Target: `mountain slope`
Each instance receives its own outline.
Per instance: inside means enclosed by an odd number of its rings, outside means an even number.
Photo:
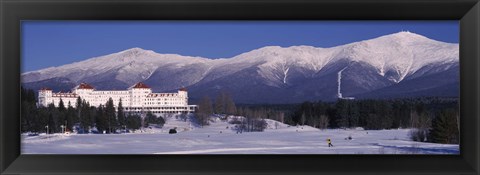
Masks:
[[[359,95],[358,97],[363,98],[389,98],[401,96],[404,97],[433,96],[442,97],[458,97],[460,92],[459,85],[459,66],[457,65],[456,67],[445,71],[425,76],[419,78],[406,80],[400,83],[390,86],[386,88],[379,89],[368,93]]]
[[[345,96],[361,96],[373,98],[382,94],[388,94],[392,97],[402,97],[403,93],[392,93],[400,88],[405,89],[418,89],[428,85],[433,90],[437,88],[450,92],[452,88],[440,88],[446,84],[454,84],[459,81],[459,76],[447,76],[441,81],[435,81],[435,75],[440,75],[444,72],[458,72],[459,50],[458,44],[446,43],[430,39],[420,35],[408,32],[401,32],[372,39],[329,48],[321,48],[309,46],[294,46],[285,48],[277,46],[267,46],[241,54],[231,58],[211,59],[170,54],[160,54],[152,51],[135,48],[112,54],[89,59],[80,62],[29,72],[22,74],[22,84],[28,88],[36,88],[42,86],[50,87],[55,90],[83,82],[91,83],[98,89],[124,89],[137,82],[143,81],[151,86],[154,91],[172,91],[182,87],[187,87],[193,100],[206,95],[215,96],[220,90],[229,91],[237,102],[246,103],[291,103],[309,100],[333,100],[337,98],[339,79],[338,75],[341,70],[341,93]],[[414,96],[438,93],[418,92]],[[65,84],[50,80],[64,79]],[[361,95],[370,93],[374,95]]]

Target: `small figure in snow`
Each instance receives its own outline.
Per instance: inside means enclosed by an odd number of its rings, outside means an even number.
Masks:
[[[333,147],[332,142],[331,144],[331,139],[329,138],[327,139],[328,147]]]
[[[177,133],[176,129],[177,129],[175,126],[174,128],[169,130],[169,134],[176,134]]]

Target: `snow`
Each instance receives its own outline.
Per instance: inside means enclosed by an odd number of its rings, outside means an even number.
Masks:
[[[401,32],[389,35],[373,39],[344,45],[350,49],[345,49],[343,54],[338,54],[349,58],[354,61],[364,62],[377,68],[380,74],[390,71],[398,73],[399,77],[391,77],[394,82],[399,82],[409,75],[411,75],[423,67],[430,64],[440,64],[443,62],[458,62],[459,54],[458,55],[459,46],[458,44],[446,43],[429,39],[423,36],[409,32]]]
[[[26,82],[33,82],[58,77],[67,77],[73,81],[78,82],[86,78],[109,73],[115,73],[115,78],[128,84],[133,84],[150,77],[153,72],[158,68],[162,66],[174,64],[174,65],[181,64],[186,64],[191,65],[197,63],[202,63],[208,61],[209,59],[198,57],[192,57],[173,54],[159,54],[149,50],[144,50],[140,48],[134,48],[126,50],[120,52],[98,57],[88,59],[84,61],[69,64],[57,67],[49,68],[31,72],[24,73],[23,75],[35,74],[39,74],[39,77],[35,77],[35,79],[26,78],[21,81]]]
[[[338,74],[337,77],[338,75],[337,82],[337,87],[338,85],[337,89],[338,93],[337,91],[337,97],[339,98],[343,98],[341,91],[341,84],[342,72],[348,67],[346,67],[344,68],[337,73]]]
[[[129,84],[133,84],[147,79],[158,69],[162,69],[166,67],[187,67],[198,70],[199,64],[209,68],[200,77],[190,80],[185,80],[184,86],[188,86],[203,80],[211,80],[229,75],[247,68],[258,67],[258,72],[270,85],[277,86],[288,83],[288,77],[293,68],[308,76],[317,73],[327,66],[347,61],[362,62],[372,66],[377,69],[379,75],[384,76],[393,82],[398,83],[427,65],[438,65],[459,63],[459,44],[436,41],[411,32],[400,32],[372,39],[329,48],[324,48],[308,46],[293,46],[285,48],[277,46],[270,46],[264,47],[240,54],[231,58],[211,59],[199,57],[184,56],[175,54],[160,54],[150,50],[144,50],[140,48],[135,48],[66,65],[29,72],[22,74],[22,83],[34,82],[57,77],[65,77],[77,83],[85,79],[107,74],[114,74],[116,79]],[[386,74],[391,71],[394,75]]]
[[[268,127],[264,132],[248,132],[238,133],[233,129],[234,125],[218,119],[212,120],[211,124],[202,128],[193,124],[189,120],[185,121],[170,116],[163,128],[152,128],[146,129],[142,132],[122,134],[72,134],[68,135],[56,134],[47,136],[43,134],[39,136],[30,136],[22,135],[22,154],[29,154],[459,154],[459,145],[416,142],[410,140],[408,134],[410,129],[380,130],[364,130],[360,128],[352,129],[333,129],[321,130],[307,126],[291,126],[281,123],[275,126],[276,121],[267,119]],[[176,126],[178,134],[168,134],[168,130]],[[326,138],[331,138],[334,147],[327,147]],[[350,135],[353,140],[346,140]]]

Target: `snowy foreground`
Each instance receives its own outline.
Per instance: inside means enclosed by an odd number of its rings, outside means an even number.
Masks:
[[[268,128],[264,132],[238,133],[231,129],[235,126],[218,120],[203,128],[191,126],[190,122],[185,122],[174,119],[169,119],[163,129],[147,129],[141,133],[113,134],[78,134],[64,135],[60,134],[33,136],[22,135],[22,154],[29,154],[459,154],[459,145],[425,143],[410,141],[407,129],[370,131],[358,129],[345,130],[339,129],[320,130],[306,126],[300,127],[281,124],[275,129],[275,121],[268,119]],[[168,129],[176,127],[179,133],[175,134],[168,134]],[[326,138],[331,138],[334,147],[327,147]],[[353,140],[346,140],[350,135]]]

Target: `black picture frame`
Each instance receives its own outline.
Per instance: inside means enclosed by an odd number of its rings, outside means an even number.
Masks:
[[[0,0],[0,57],[0,174],[7,174],[181,174],[473,174],[479,174],[480,170],[479,158],[480,154],[479,134],[480,90],[480,4],[478,0],[242,0],[136,0]],[[21,20],[460,20],[460,69],[461,95],[460,101],[461,123],[460,155],[20,155],[20,148],[20,35],[20,24]]]

